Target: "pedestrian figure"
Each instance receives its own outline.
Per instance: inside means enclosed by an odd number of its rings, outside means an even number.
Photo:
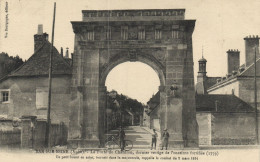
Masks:
[[[163,147],[165,147],[167,151],[168,144],[169,132],[168,134],[167,129],[164,129],[164,131],[162,137],[162,146],[161,150],[163,150]]]
[[[125,142],[124,144],[125,138],[125,133],[122,127],[120,127],[118,134],[119,140],[121,151],[123,151],[125,146]]]
[[[158,136],[155,129],[153,129],[152,137],[151,150],[153,149],[153,144],[155,147],[155,151],[156,149],[157,138]]]

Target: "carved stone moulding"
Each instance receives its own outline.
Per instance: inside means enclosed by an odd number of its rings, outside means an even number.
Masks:
[[[156,9],[152,9],[150,10],[83,10],[83,17],[114,17],[131,16],[184,16],[185,12],[185,9],[168,9],[164,10]]]

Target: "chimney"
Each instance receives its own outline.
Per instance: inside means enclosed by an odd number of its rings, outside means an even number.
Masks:
[[[66,53],[65,58],[69,58],[69,51],[68,50],[69,48],[67,46],[66,51]]]
[[[232,74],[232,71],[237,71],[239,69],[240,63],[240,51],[236,50],[233,50],[231,49],[227,51],[227,74],[230,75]]]
[[[245,66],[247,67],[254,63],[255,53],[255,48],[256,48],[260,47],[259,46],[259,37],[257,36],[251,36],[251,35],[244,38],[245,42]],[[257,57],[258,58],[260,57],[259,53],[257,48],[257,54],[256,58]]]
[[[41,35],[43,34],[43,26],[44,25],[40,24],[38,26],[38,33],[36,34]]]
[[[61,46],[61,55],[63,58],[63,48]]]
[[[48,35],[47,33],[43,33],[43,25],[41,24],[38,25],[38,30],[37,34],[34,35],[34,52],[36,52],[47,40],[48,42]]]

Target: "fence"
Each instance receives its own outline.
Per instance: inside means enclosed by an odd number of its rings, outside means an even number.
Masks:
[[[50,146],[65,145],[67,144],[67,133],[68,131],[66,125],[63,123],[59,123],[61,124],[52,124],[50,130]],[[42,122],[37,122],[35,128],[33,137],[34,141],[34,143],[32,144],[34,148],[39,148],[44,147],[45,143],[45,138],[46,122],[44,121],[40,121]]]
[[[3,147],[12,148],[19,148],[21,143],[21,130],[17,128],[12,129],[14,130],[0,130],[0,145],[3,149]]]

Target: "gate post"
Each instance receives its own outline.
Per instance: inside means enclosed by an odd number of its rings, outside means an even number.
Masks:
[[[21,119],[22,123],[21,124],[22,129],[21,130],[21,148],[34,148],[34,129],[36,121],[37,116],[22,116]]]

